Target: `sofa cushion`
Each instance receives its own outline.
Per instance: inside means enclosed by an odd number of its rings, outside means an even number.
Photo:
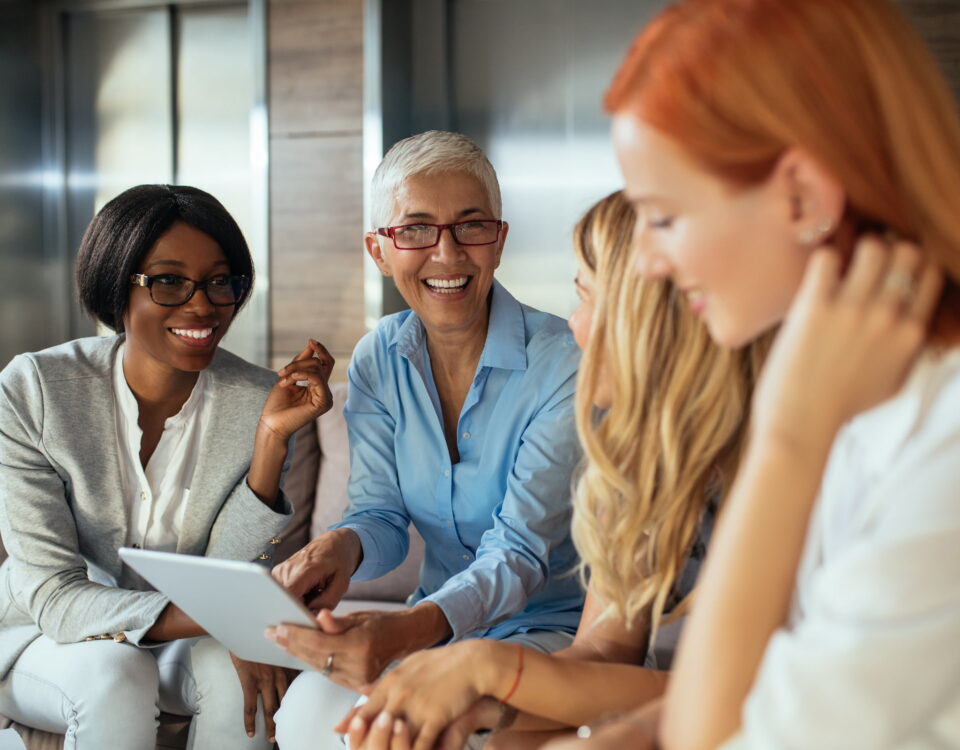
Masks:
[[[347,387],[346,383],[336,383],[331,388],[334,399],[333,408],[317,420],[317,428],[320,458],[315,491],[315,500],[311,523],[311,537],[317,536],[329,527],[341,520],[348,503],[347,487],[349,476],[349,444],[347,427],[343,414],[343,407],[346,401]],[[418,532],[410,526],[410,548],[406,559],[400,566],[383,577],[370,581],[352,582],[345,597],[351,599],[405,601],[418,585],[420,565],[423,559],[423,541]]]

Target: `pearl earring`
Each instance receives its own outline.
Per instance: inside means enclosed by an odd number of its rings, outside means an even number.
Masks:
[[[811,247],[827,236],[833,229],[833,224],[829,219],[824,219],[817,222],[816,226],[808,228],[800,232],[797,238],[799,244],[805,247]]]

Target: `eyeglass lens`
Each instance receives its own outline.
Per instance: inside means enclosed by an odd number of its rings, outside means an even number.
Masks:
[[[155,303],[163,305],[176,305],[185,303],[193,294],[195,289],[203,289],[211,303],[215,305],[227,305],[236,304],[243,292],[244,282],[243,278],[232,276],[223,276],[215,277],[204,282],[195,282],[189,279],[175,275],[163,275],[152,277],[150,287],[151,297]]]
[[[499,233],[499,226],[497,221],[490,220],[465,222],[454,224],[450,228],[456,241],[460,244],[469,245],[487,244],[495,241]],[[394,240],[397,248],[404,249],[417,249],[430,247],[438,244],[440,227],[426,224],[419,224],[394,228]]]

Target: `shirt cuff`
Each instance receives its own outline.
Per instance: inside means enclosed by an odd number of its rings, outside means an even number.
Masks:
[[[453,632],[450,641],[455,641],[467,637],[484,625],[484,614],[482,602],[473,589],[463,585],[447,585],[436,592],[420,600],[432,602],[441,608]]]
[[[395,567],[383,562],[389,558],[382,549],[376,536],[369,531],[365,526],[354,521],[339,523],[329,527],[329,531],[344,528],[355,532],[360,542],[362,550],[362,561],[350,579],[357,581],[366,581],[373,580],[387,574]]]

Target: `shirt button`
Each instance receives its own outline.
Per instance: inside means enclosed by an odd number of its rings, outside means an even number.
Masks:
[[[147,499],[147,495],[145,491],[141,491],[140,494],[140,498],[141,500],[145,500]]]
[[[446,520],[445,523],[445,525],[449,527],[453,524],[452,520]]]
[[[463,560],[470,560],[471,558],[472,557],[468,554],[463,554],[462,556]]]
[[[445,477],[449,477],[451,472],[450,471],[449,469],[448,469],[444,471],[444,475]]]
[[[468,439],[471,437],[471,433],[469,432],[465,432],[461,435],[464,439]]]

